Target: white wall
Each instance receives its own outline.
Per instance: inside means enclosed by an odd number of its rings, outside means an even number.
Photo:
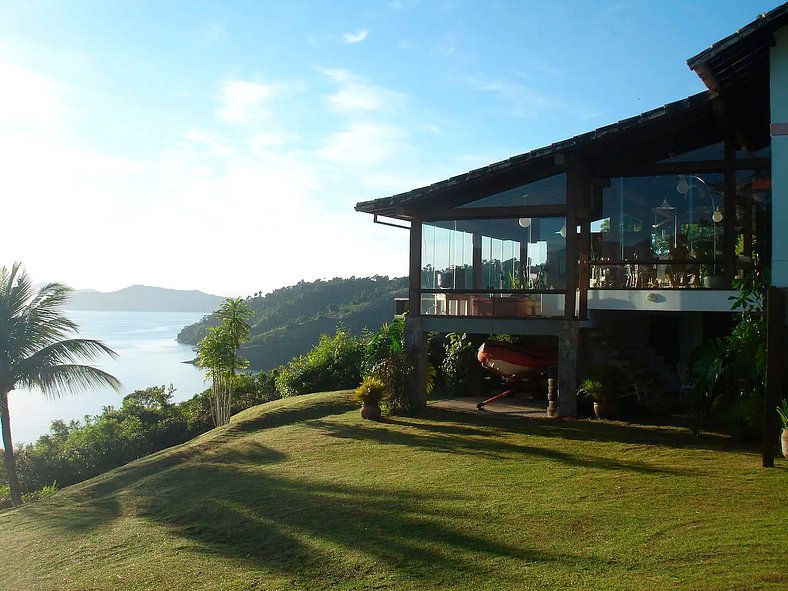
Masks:
[[[643,289],[635,290],[593,290],[588,291],[588,310],[629,310],[677,312],[681,311],[694,312],[731,312],[731,302],[729,298],[736,295],[735,291],[721,290],[695,289],[673,290],[647,290]]]
[[[775,34],[777,45],[770,50],[770,92],[772,135],[772,285],[784,288],[788,287],[788,128],[788,75],[788,27],[784,27]]]

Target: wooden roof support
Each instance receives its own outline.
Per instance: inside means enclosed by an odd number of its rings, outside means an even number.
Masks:
[[[415,220],[411,223],[410,232],[409,273],[409,316],[421,316],[421,271],[422,263],[421,259],[422,241],[422,224],[420,220]]]

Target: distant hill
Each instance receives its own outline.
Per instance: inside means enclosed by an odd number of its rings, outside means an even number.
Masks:
[[[242,355],[251,362],[251,367],[256,370],[270,370],[310,350],[322,334],[333,334],[340,324],[358,335],[365,329],[376,330],[385,322],[392,321],[394,314],[394,298],[407,296],[407,277],[389,279],[386,275],[360,278],[352,277],[348,279],[337,278],[326,281],[303,282],[276,290],[263,296],[259,293],[246,299],[254,311],[250,341],[242,350]],[[214,316],[210,314],[199,322],[186,327],[177,335],[180,342],[195,346],[205,334],[207,327],[219,324]]]
[[[217,309],[225,300],[223,297],[204,293],[196,290],[178,290],[138,285],[134,285],[117,291],[105,293],[93,290],[74,290],[65,308],[72,310],[123,311],[199,312],[210,312]]]

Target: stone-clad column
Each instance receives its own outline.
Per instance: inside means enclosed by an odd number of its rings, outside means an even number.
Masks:
[[[412,384],[414,399],[414,406],[417,411],[426,407],[426,395],[428,352],[427,345],[426,334],[422,327],[422,320],[420,316],[405,315],[405,345],[408,350],[416,358],[416,371],[414,372]]]
[[[558,357],[558,416],[575,416],[577,412],[577,369],[579,337],[579,326],[577,322],[571,321],[562,321],[559,330]]]

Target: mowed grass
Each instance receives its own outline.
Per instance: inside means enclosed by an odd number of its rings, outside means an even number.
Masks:
[[[282,400],[243,412],[228,426],[59,493],[46,500],[0,514],[0,587],[11,590],[264,589],[785,589],[788,585],[788,471],[783,460],[772,470],[762,469],[756,452],[735,447],[727,438],[709,435],[696,439],[679,429],[576,420],[505,420],[433,409],[418,417],[395,417],[379,423],[362,421],[347,391]]]

